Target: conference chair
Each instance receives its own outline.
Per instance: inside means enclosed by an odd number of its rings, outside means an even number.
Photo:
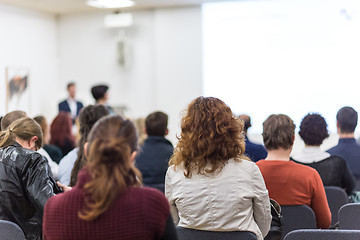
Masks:
[[[360,203],[348,203],[340,208],[339,213],[339,229],[345,229],[360,230]]]
[[[299,230],[296,230],[292,231],[285,236],[284,240],[359,240],[360,238],[360,230],[334,230],[314,229],[303,229]]]
[[[305,205],[282,205],[281,208],[284,226],[283,236],[284,236],[288,233],[294,230],[301,229],[315,229],[317,228],[315,215],[313,211],[309,206]]]
[[[0,239],[3,240],[25,240],[25,237],[23,232],[21,228],[16,224],[12,222],[4,220],[0,220]]]
[[[348,203],[348,196],[344,190],[342,188],[333,186],[325,186],[325,190],[328,202],[329,207],[331,212],[332,219],[331,224],[331,226],[334,226],[338,221],[338,213],[340,208],[344,205]]]
[[[257,240],[257,238],[255,234],[251,232],[247,231],[211,231],[199,230],[187,228],[177,227],[178,239],[179,240]]]

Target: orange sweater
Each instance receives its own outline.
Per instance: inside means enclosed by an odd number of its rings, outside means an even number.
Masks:
[[[328,228],[331,223],[331,215],[322,181],[317,171],[313,168],[290,161],[261,160],[256,163],[259,167],[265,181],[266,186],[269,192],[269,196],[281,205],[302,205],[302,204],[310,206],[314,211],[316,218],[317,226],[320,228]]]

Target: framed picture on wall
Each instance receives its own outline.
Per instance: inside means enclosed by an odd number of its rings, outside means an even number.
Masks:
[[[6,67],[6,112],[8,112],[16,110],[20,110],[24,111],[29,114],[31,109],[30,97],[29,80],[29,71],[27,68],[13,67]]]

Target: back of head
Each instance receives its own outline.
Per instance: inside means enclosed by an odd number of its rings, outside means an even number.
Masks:
[[[222,169],[229,159],[240,160],[245,150],[245,146],[244,137],[242,133],[243,129],[243,123],[235,118],[230,108],[224,102],[217,98],[209,97],[198,97],[191,102],[188,106],[186,114],[181,121],[181,135],[178,143],[174,151],[174,154],[169,163],[176,166],[183,164],[185,170],[184,175],[191,178],[192,170],[200,174],[204,174],[218,172]]]
[[[91,91],[92,95],[96,101],[103,98],[105,95],[105,94],[108,90],[108,86],[106,85],[96,85],[91,88]]]
[[[39,116],[34,117],[34,119],[40,126],[42,130],[44,139],[46,139],[48,125],[47,124],[46,118],[43,116],[39,115]]]
[[[3,118],[1,122],[1,130],[5,130],[10,124],[16,120],[21,118],[26,117],[26,113],[23,111],[22,111],[16,110],[18,111],[13,111],[6,114]]]
[[[251,120],[250,116],[243,114],[239,116],[239,120],[240,118],[243,122],[244,120],[244,131],[247,132],[248,128],[252,127],[251,126]]]
[[[67,112],[60,111],[56,117],[55,117],[50,126],[50,132],[51,138],[50,142],[51,144],[60,145],[64,143],[66,139],[72,142],[74,142],[74,138],[72,134],[72,120],[70,114]]]
[[[11,124],[5,130],[0,133],[0,147],[6,147],[15,143],[15,139],[18,138],[22,140],[29,140],[33,137],[35,136],[39,139],[36,142],[36,146],[37,148],[41,148],[43,143],[43,136],[41,128],[37,122],[33,119],[28,117],[24,117],[15,121]]]
[[[285,150],[289,149],[293,146],[295,125],[291,119],[287,115],[281,114],[272,114],[264,121],[263,126],[263,138],[264,144],[267,150],[276,150],[281,148]]]
[[[319,146],[322,144],[323,140],[329,136],[327,128],[327,124],[324,118],[319,114],[313,113],[315,114],[307,114],[303,119],[301,123],[300,128],[299,134],[300,136],[303,140],[306,145],[313,146]]]
[[[74,164],[71,174],[70,186],[74,186],[77,181],[77,177],[78,173],[86,163],[86,159],[84,153],[84,145],[87,140],[89,134],[91,129],[96,122],[103,117],[109,115],[109,112],[105,106],[101,105],[89,105],[81,110],[78,118],[80,127],[79,130],[81,136],[79,142],[79,150],[77,155],[77,159]]]
[[[349,106],[345,107],[344,107],[339,110],[336,117],[337,119],[338,126],[339,128],[341,133],[352,133],[354,132],[357,125],[358,117],[358,113],[351,107],[347,107]]]
[[[135,127],[129,120],[125,120],[119,116],[108,116],[101,119],[95,124],[90,133],[88,139],[88,160],[86,167],[93,179],[85,185],[84,189],[91,197],[86,200],[87,207],[82,210],[84,211],[79,212],[79,217],[85,220],[92,220],[108,209],[110,205],[118,196],[122,192],[129,186],[139,185],[138,178],[142,178],[140,173],[131,162],[131,154],[137,150],[137,135]]]
[[[146,117],[145,122],[146,131],[149,136],[162,136],[162,137],[166,135],[167,126],[168,122],[168,115],[162,112],[158,111],[153,113],[152,113]]]
[[[101,118],[105,116],[109,115],[109,112],[105,106],[101,105],[89,105],[81,110],[79,114],[79,123],[80,127],[79,131],[82,137],[86,139],[91,129],[96,122]]]

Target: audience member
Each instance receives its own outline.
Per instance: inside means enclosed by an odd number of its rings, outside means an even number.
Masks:
[[[80,139],[79,142],[78,147],[71,151],[60,161],[59,170],[59,178],[61,183],[67,185],[74,186],[77,181],[77,177],[78,173],[85,164],[86,162],[84,154],[84,145],[87,139],[89,133],[93,125],[101,118],[109,114],[107,109],[102,105],[89,105],[81,110],[78,118],[79,124]],[[73,170],[74,174],[72,176],[71,174]]]
[[[144,143],[144,142],[147,137],[145,126],[145,118],[141,117],[142,118],[138,118],[134,120],[133,121],[133,122],[136,128],[138,133],[139,145],[141,148]]]
[[[258,167],[244,155],[245,145],[243,134],[243,123],[235,118],[230,108],[220,99],[209,97],[197,97],[188,106],[186,114],[181,121],[181,134],[173,155],[170,161],[170,166],[167,172],[165,182],[165,192],[172,209],[173,217],[180,227],[216,231],[250,231],[255,233],[260,240],[269,232],[271,220],[269,196],[262,176]]]
[[[141,173],[134,167],[133,163],[136,153],[138,140],[134,125],[130,121],[118,116],[108,116],[100,120],[95,124],[88,137],[88,143],[85,147],[85,152],[88,156],[88,161],[79,174],[79,180],[73,189],[50,199],[45,206],[43,226],[44,238],[48,240],[55,239],[85,239],[89,240],[96,239],[173,239],[177,239],[176,231],[170,216],[169,206],[163,194],[157,190],[150,188],[140,188]]]
[[[71,82],[67,84],[67,86],[68,98],[58,104],[58,109],[60,113],[61,111],[70,113],[72,120],[73,124],[75,124],[75,120],[79,114],[80,110],[83,108],[83,104],[79,101],[77,101],[75,97],[76,95],[76,86],[74,82]]]
[[[250,141],[247,135],[248,128],[252,127],[251,126],[251,121],[250,116],[246,115],[240,115],[239,118],[244,121],[245,144],[245,155],[249,157],[252,161],[257,162],[258,160],[265,159],[267,155],[267,152],[263,145],[257,144]]]
[[[299,133],[305,144],[305,148],[299,153],[293,156],[292,158],[295,162],[307,165],[317,170],[325,186],[337,186],[345,189],[349,196],[351,194],[355,186],[355,181],[344,159],[337,156],[332,156],[328,153],[321,150],[320,146],[325,138],[329,136],[325,119],[320,114],[308,114],[302,120]]]
[[[49,140],[50,139],[49,134],[49,130],[47,122],[44,116],[37,116],[33,119],[40,125],[43,135],[43,146],[39,149],[38,150],[39,153],[47,159],[52,172],[54,178],[57,180],[59,179],[58,172],[59,165],[55,162],[53,161],[51,157],[48,153],[43,147]]]
[[[38,123],[41,127],[43,132],[44,138],[44,143],[43,148],[54,162],[58,164],[60,161],[62,157],[62,152],[60,148],[55,145],[49,143],[51,138],[50,136],[50,132],[47,120],[42,116],[38,116],[34,118]]]
[[[336,117],[337,121],[337,131],[339,136],[339,140],[337,145],[327,151],[329,153],[332,155],[336,155],[344,159],[347,163],[353,175],[356,179],[360,179],[360,145],[356,141],[354,136],[354,132],[357,125],[358,119],[358,113],[351,107],[342,107],[338,112]]]
[[[263,138],[265,146],[268,152],[267,158],[256,163],[259,167],[264,178],[270,197],[276,201],[281,205],[309,205],[314,211],[318,228],[329,228],[331,221],[331,215],[322,181],[317,171],[310,167],[290,161],[290,154],[292,149],[295,136],[295,126],[292,120],[288,116],[281,114],[276,115],[270,115],[263,124]]]
[[[14,121],[27,116],[25,112],[17,110],[18,111],[13,111],[8,113],[2,118],[1,125],[1,129],[2,131],[6,130],[6,129],[10,124],[14,122]]]
[[[42,145],[43,138],[40,126],[31,118],[26,117],[16,120],[0,133],[0,173],[0,197],[1,201],[0,208],[0,218],[18,224],[24,232],[26,239],[42,239],[42,218],[44,206],[49,197],[53,196],[58,190],[54,180],[51,177],[51,171],[49,167],[48,162],[43,156],[36,152]]]
[[[75,140],[73,135],[72,134],[72,123],[71,118],[69,113],[63,112],[59,112],[59,113],[55,118],[51,124],[50,129],[50,134],[51,136],[50,143],[60,148],[62,153],[62,156],[64,156],[69,152],[75,148]]]
[[[165,175],[168,167],[168,163],[170,158],[173,153],[173,147],[170,141],[165,138],[168,133],[167,125],[168,123],[168,115],[160,111],[149,114],[145,120],[145,126],[148,137],[145,139],[144,144],[136,158],[136,167],[141,171],[143,178],[143,184],[150,186],[156,184],[165,184]]]
[[[115,112],[112,107],[109,106],[108,103],[109,96],[108,91],[109,87],[106,85],[96,85],[91,88],[91,91],[92,95],[96,102],[96,104],[98,104],[106,106],[110,114],[114,116]]]

